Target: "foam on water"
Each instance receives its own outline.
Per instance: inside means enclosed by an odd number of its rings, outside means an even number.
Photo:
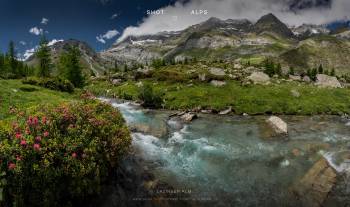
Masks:
[[[324,158],[328,161],[329,165],[339,173],[350,173],[350,151],[339,151],[337,152],[328,152],[323,154]],[[343,155],[348,155],[345,157],[341,155]]]

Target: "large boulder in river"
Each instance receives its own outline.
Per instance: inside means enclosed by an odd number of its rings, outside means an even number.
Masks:
[[[288,133],[288,127],[286,123],[280,118],[276,116],[272,116],[266,121],[267,123],[273,131],[273,135],[275,136],[278,135],[287,135]]]
[[[254,72],[249,76],[246,78],[251,81],[255,84],[263,84],[265,85],[270,83],[270,77],[266,74],[262,72]]]
[[[335,171],[328,163],[324,158],[322,158],[310,168],[303,178],[302,178],[293,185],[291,190],[296,199],[301,202],[301,206],[310,207],[320,207],[326,199],[329,193],[332,189],[336,182],[337,175]]]
[[[322,74],[318,74],[316,77],[316,85],[320,87],[324,87],[337,88],[342,88],[341,84],[340,83],[336,77],[334,77]]]

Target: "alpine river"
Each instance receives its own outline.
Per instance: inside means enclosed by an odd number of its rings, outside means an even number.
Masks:
[[[178,120],[168,118],[174,112],[144,109],[133,103],[101,98],[101,100],[111,103],[113,107],[118,108],[131,128],[141,128],[140,132],[132,133],[133,140],[132,145],[135,150],[145,161],[144,165],[154,174],[156,178],[185,193],[189,193],[191,199],[204,202],[215,203],[211,206],[296,206],[295,200],[290,197],[290,190],[293,185],[302,178],[315,163],[324,157],[338,175],[338,184],[333,189],[323,205],[328,206],[335,206],[349,204],[350,186],[345,178],[350,169],[350,156],[340,156],[344,154],[349,155],[350,143],[350,121],[344,118],[333,116],[281,116],[288,124],[289,135],[283,138],[271,139],[265,137],[265,120],[269,117],[263,116],[224,116],[204,114],[199,114],[199,118],[189,123],[185,124]]]

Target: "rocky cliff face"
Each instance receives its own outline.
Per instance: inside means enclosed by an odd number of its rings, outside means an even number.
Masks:
[[[154,35],[148,35],[136,37],[129,37],[123,41],[115,44],[109,49],[101,53],[102,57],[107,60],[116,60],[126,63],[130,61],[139,62],[143,63],[152,61],[152,59],[159,58],[171,59],[180,56],[198,57],[199,58],[208,58],[208,54],[204,57],[201,50],[209,50],[209,56],[217,57],[221,55],[217,53],[221,49],[230,49],[232,54],[226,56],[231,57],[236,53],[239,55],[244,55],[249,54],[253,55],[259,53],[268,54],[275,53],[271,49],[274,44],[278,44],[283,41],[288,44],[293,34],[286,25],[280,22],[274,15],[270,14],[265,16],[255,24],[247,20],[221,20],[217,18],[211,18],[204,22],[190,27],[182,31],[176,32],[165,32]],[[277,55],[280,51],[276,51]],[[287,39],[285,42],[283,38]]]
[[[158,58],[179,60],[195,58],[201,60],[231,60],[243,58],[263,58],[267,57],[274,58],[282,62],[288,66],[292,66],[299,70],[305,70],[308,68],[317,67],[321,64],[330,69],[334,67],[340,74],[350,72],[349,65],[350,53],[348,48],[350,43],[348,31],[343,31],[333,35],[325,25],[303,25],[299,27],[289,27],[272,14],[268,14],[259,19],[255,24],[247,20],[221,20],[217,18],[211,18],[204,22],[190,27],[182,31],[174,32],[164,32],[153,35],[137,36],[131,36],[121,42],[117,42],[108,50],[101,52],[103,59],[108,62],[117,62],[123,64],[144,63],[149,63]]]

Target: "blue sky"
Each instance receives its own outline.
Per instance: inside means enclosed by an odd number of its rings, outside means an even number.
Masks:
[[[115,36],[117,32],[121,33],[125,27],[132,25],[136,25],[145,17],[147,9],[156,9],[170,4],[172,0],[129,0],[125,1],[113,0],[1,0],[0,15],[0,51],[6,51],[10,40],[15,41],[18,53],[23,53],[26,49],[30,49],[37,45],[40,38],[40,33],[44,33],[49,40],[56,39],[66,39],[73,38],[88,42],[91,46],[97,50],[101,50],[109,47],[117,38],[119,34]],[[96,36],[100,36],[100,40],[107,42],[104,44],[96,40]]]
[[[317,24],[328,24],[335,21],[349,20],[350,0],[1,0],[0,7],[0,51],[6,52],[9,41],[13,40],[16,44],[18,53],[22,54],[27,50],[32,49],[38,44],[41,34],[45,34],[48,40],[75,39],[87,42],[91,46],[98,51],[109,48],[118,38],[121,40],[131,35],[153,34],[162,31],[176,31],[184,29],[190,26],[204,21],[211,17],[217,17],[221,19],[237,19],[246,18],[253,21],[268,13],[273,13],[284,22],[290,25],[299,25],[304,23]],[[155,15],[147,16],[146,11],[160,8],[166,11],[164,15]],[[192,15],[192,10],[207,10],[209,15]]]

